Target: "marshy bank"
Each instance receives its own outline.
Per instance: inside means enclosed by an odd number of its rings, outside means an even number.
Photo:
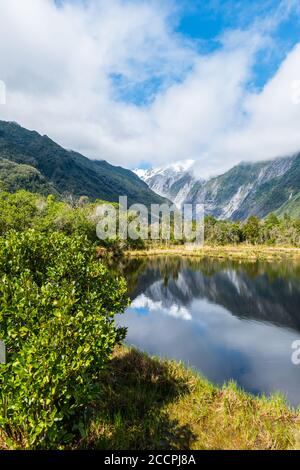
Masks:
[[[260,260],[280,260],[285,258],[292,259],[300,259],[300,248],[289,246],[278,246],[256,245],[249,244],[229,245],[205,245],[202,247],[191,247],[166,245],[160,244],[162,245],[153,246],[140,250],[130,250],[125,252],[125,256],[132,257],[130,258],[139,257],[166,256],[174,256],[206,258],[205,257],[239,260],[253,261]]]
[[[84,437],[77,443],[76,448],[95,449],[117,449],[139,450],[174,449],[178,450],[197,449],[294,449],[299,447],[300,423],[300,414],[288,406],[278,394],[269,398],[252,396],[242,391],[232,382],[217,388],[196,372],[175,361],[164,360],[149,356],[135,349],[122,346],[115,350],[114,356],[101,379],[101,394],[92,406]]]

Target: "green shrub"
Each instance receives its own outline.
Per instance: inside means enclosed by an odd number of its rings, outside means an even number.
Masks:
[[[0,192],[0,235],[5,235],[10,230],[22,231],[30,227],[37,216],[39,211],[37,205],[38,196],[24,191],[19,191],[19,192],[12,194],[5,192]]]
[[[123,312],[128,302],[124,280],[112,277],[105,266],[95,260],[93,247],[84,237],[76,236],[68,237],[61,233],[43,234],[30,230],[22,233],[11,232],[6,238],[0,238],[0,339],[4,340],[7,350],[7,364],[0,366],[0,428],[15,446],[26,448],[54,448],[61,447],[70,442],[81,427],[81,420],[87,404],[95,397],[97,377],[108,361],[115,346],[122,338],[124,331],[116,327],[114,315]]]
[[[84,204],[84,199],[82,198],[78,201],[78,205],[74,207],[65,202],[57,201],[54,195],[50,195],[47,197],[36,194],[32,194],[26,191],[19,191],[13,194],[6,192],[0,192],[0,235],[4,235],[11,230],[22,231],[32,228],[41,232],[62,232],[68,235],[77,234],[87,236],[90,241],[97,242],[96,226],[97,220],[95,213],[95,204]]]

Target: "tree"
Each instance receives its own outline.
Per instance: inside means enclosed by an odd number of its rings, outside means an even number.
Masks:
[[[255,216],[250,216],[245,224],[243,228],[243,234],[245,238],[245,240],[253,244],[257,243],[259,241],[260,231],[260,223],[259,219]]]
[[[280,225],[280,222],[276,215],[273,213],[269,213],[265,220],[265,223],[268,228],[272,228],[276,226]]]

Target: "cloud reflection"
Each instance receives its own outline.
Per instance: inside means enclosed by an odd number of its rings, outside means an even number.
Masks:
[[[293,405],[299,405],[300,369],[291,362],[291,343],[300,337],[299,332],[288,325],[295,324],[291,315],[293,311],[284,287],[285,310],[279,302],[276,314],[281,320],[281,324],[274,324],[269,309],[273,293],[283,282],[288,284],[291,304],[300,292],[290,287],[295,285],[292,277],[285,280],[277,278],[268,279],[266,275],[259,275],[259,280],[231,267],[227,277],[223,268],[209,275],[198,265],[198,272],[182,265],[179,273],[166,280],[165,273],[153,266],[153,272],[146,267],[144,273],[146,279],[153,281],[144,283],[144,293],[140,282],[144,275],[139,276],[138,294],[133,300],[132,304],[120,321],[128,327],[128,342],[150,353],[179,360],[197,369],[213,382],[221,384],[231,379],[250,392],[269,394],[276,391],[281,391]],[[258,281],[262,293],[256,297],[256,303],[249,303],[249,291],[244,290],[243,285],[252,288]],[[231,302],[227,302],[232,287],[230,280],[237,286]],[[147,311],[147,315],[140,315],[140,308]],[[214,291],[214,302],[204,297],[211,297]],[[203,288],[210,285],[211,289],[210,293]],[[254,315],[248,314],[251,307]],[[220,294],[225,291],[225,298]]]

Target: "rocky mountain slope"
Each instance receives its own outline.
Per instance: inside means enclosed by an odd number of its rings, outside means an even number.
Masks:
[[[134,170],[137,175],[154,191],[161,196],[167,198],[176,204],[176,206],[180,208],[196,181],[191,171],[190,171],[195,161],[189,160],[175,163],[169,166],[146,170]]]
[[[219,219],[245,219],[251,215],[262,217],[275,210],[280,215],[286,212],[292,215],[299,214],[300,194],[300,154],[268,161],[253,163],[241,163],[222,175],[210,179],[206,181],[198,180],[191,175],[192,169],[191,165],[184,174],[180,173],[180,178],[169,186],[170,177],[167,168],[157,174],[157,170],[149,170],[146,176],[142,174],[143,178],[155,192],[159,185],[159,193],[168,194],[169,198],[180,206],[186,203],[203,203],[205,207],[205,212]],[[182,192],[183,185],[178,184],[184,182],[184,178],[188,178],[189,184],[185,186],[184,198]],[[175,193],[178,186],[179,192]]]

